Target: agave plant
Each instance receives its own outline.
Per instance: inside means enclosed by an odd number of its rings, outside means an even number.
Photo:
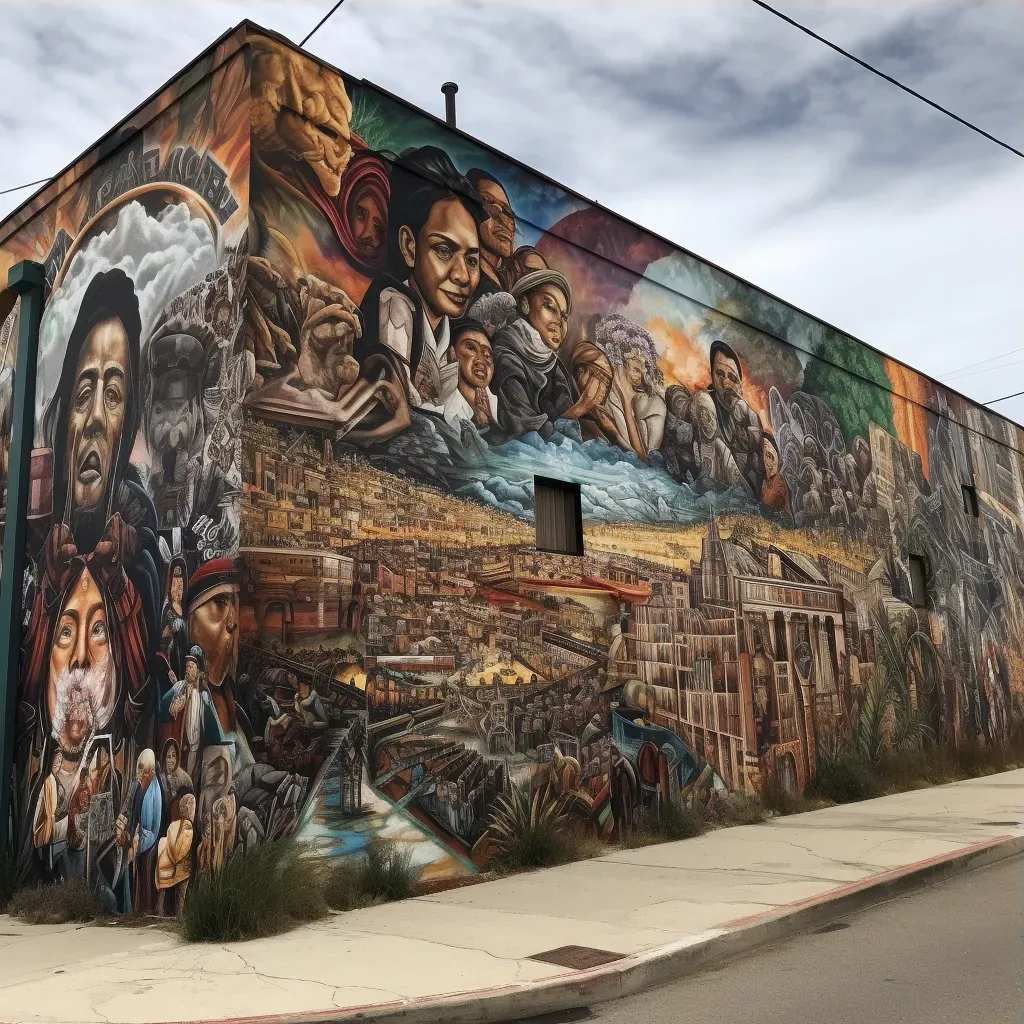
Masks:
[[[933,736],[933,731],[921,709],[922,698],[939,686],[940,661],[938,652],[917,611],[892,618],[877,608],[872,614],[877,650],[877,673],[881,672],[883,678],[877,689],[886,706],[883,718],[889,747],[896,752],[918,749]],[[916,706],[910,690],[912,683],[917,697]]]
[[[861,702],[859,712],[853,725],[853,742],[858,753],[865,763],[871,765],[879,765],[887,745],[887,723],[893,698],[892,688],[887,671],[883,666],[879,665],[865,688]]]
[[[527,867],[542,866],[558,859],[560,851],[560,833],[566,823],[567,816],[563,799],[558,796],[548,796],[549,787],[531,793],[530,783],[514,784],[496,801],[488,822],[488,831],[499,861],[504,861],[511,867]]]

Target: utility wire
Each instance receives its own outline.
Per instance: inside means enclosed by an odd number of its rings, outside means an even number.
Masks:
[[[4,195],[36,185],[44,183],[50,180],[48,177],[31,182],[5,189],[0,191],[0,195]]]
[[[986,406],[999,403],[1010,399],[1024,395],[1024,391],[1020,391],[982,404]]]
[[[941,380],[949,379],[959,375],[963,371],[969,370],[1017,353],[1018,352],[1024,351],[1024,345],[997,355],[956,368],[938,378]]]
[[[969,372],[955,375],[951,377],[942,378],[947,381],[954,380],[960,380],[968,377],[991,372],[1003,369],[1024,363],[1024,359],[1011,360],[1013,361],[993,366],[986,367]]]
[[[836,51],[871,72],[993,142],[1020,157],[1024,158],[1024,152],[1010,145],[937,103],[815,32],[809,28],[761,0],[751,0],[755,4],[811,37]]]
[[[305,37],[301,41],[299,45],[304,47],[307,42],[333,15],[343,4],[345,0],[339,0],[334,5],[327,13]]]

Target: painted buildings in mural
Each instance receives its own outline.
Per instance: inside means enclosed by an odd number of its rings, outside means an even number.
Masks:
[[[849,730],[881,679],[908,741],[1000,743],[1021,715],[1024,639],[1021,439],[1017,429],[825,327],[574,197],[365,85],[353,84],[278,41],[250,32],[237,54],[216,54],[111,155],[4,243],[9,260],[45,253],[51,289],[43,320],[31,508],[33,552],[18,723],[16,829],[24,874],[89,877],[113,905],[174,912],[196,872],[293,831],[326,853],[356,853],[376,834],[407,844],[426,878],[481,868],[499,847],[517,786],[607,838],[638,826],[665,801],[705,800],[726,787],[757,791],[770,778],[794,790],[813,782],[817,745]],[[578,483],[585,526],[583,556],[538,551],[534,535],[535,477]],[[926,567],[927,606],[913,603],[915,563]],[[965,514],[962,484],[976,487],[980,516]]]

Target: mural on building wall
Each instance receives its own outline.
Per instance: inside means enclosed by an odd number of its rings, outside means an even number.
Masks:
[[[565,815],[609,841],[646,824],[665,803],[707,802],[728,789],[811,786],[820,744],[855,729],[864,704],[886,702],[900,742],[1002,743],[1024,715],[1024,555],[1021,438],[1009,423],[963,402],[888,359],[542,180],[403,105],[249,29],[246,49],[232,36],[107,146],[78,183],[19,221],[1,249],[4,261],[44,259],[49,290],[41,331],[29,508],[31,544],[13,798],[21,878],[88,877],[112,908],[177,913],[194,876],[266,841],[295,833],[327,855],[358,853],[375,835],[397,839],[428,881],[484,868],[501,849],[517,805]],[[534,525],[538,477],[579,484],[584,555],[538,550]],[[913,603],[915,558],[924,559],[927,606]],[[974,482],[981,515],[966,515],[961,485]]]
[[[407,842],[426,878],[482,867],[499,848],[514,786],[544,807],[555,801],[602,837],[640,826],[662,801],[704,800],[723,786],[756,791],[770,778],[795,791],[813,783],[817,744],[850,729],[871,693],[893,703],[910,741],[1000,743],[1022,712],[1022,470],[1016,433],[870,350],[793,312],[362,85],[353,84],[271,39],[253,41],[252,247],[247,332],[257,371],[243,422],[243,657],[256,733],[301,759],[322,730],[336,738],[300,830],[328,853],[356,852],[375,833]],[[541,553],[534,545],[534,477],[578,482],[585,526],[584,556]],[[910,556],[925,557],[929,607],[913,607]],[[965,516],[961,484],[976,483],[982,517]]]
[[[14,802],[17,871],[23,882],[85,877],[112,910],[175,914],[196,871],[216,867],[236,851],[290,832],[297,821],[311,768],[285,764],[252,743],[243,707],[244,681],[237,674],[238,647],[242,400],[256,369],[245,344],[244,315],[248,253],[249,74],[246,54],[217,51],[106,144],[108,154],[4,242],[4,260],[41,259],[46,269],[47,294],[40,331],[35,436],[31,460],[24,649],[17,709]]]

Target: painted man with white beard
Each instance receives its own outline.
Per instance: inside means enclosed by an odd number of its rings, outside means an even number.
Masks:
[[[36,848],[47,850],[51,859],[68,852],[69,812],[72,796],[79,783],[86,746],[99,725],[109,723],[114,703],[106,607],[96,580],[86,567],[82,572],[70,589],[56,624],[50,655],[50,676],[46,694],[54,751],[51,768],[37,799],[33,827],[33,843]]]
[[[23,834],[38,852],[37,864],[44,877],[59,878],[81,873],[85,866],[80,823],[88,824],[89,773],[85,768],[94,738],[104,736],[116,765],[132,765],[137,748],[136,740],[147,732],[147,695],[146,628],[141,599],[122,565],[135,551],[134,531],[115,514],[91,555],[79,555],[67,528],[56,528],[45,543],[42,561],[45,568],[29,631],[19,731],[33,739],[30,749],[19,749],[19,774],[29,786],[24,805],[29,826]],[[115,771],[108,787],[116,806],[120,802],[125,780]],[[74,824],[68,816],[73,802],[77,809]],[[90,859],[97,857],[98,841],[91,848]],[[44,766],[41,772],[33,772],[34,763]],[[108,871],[112,882],[117,868]]]

